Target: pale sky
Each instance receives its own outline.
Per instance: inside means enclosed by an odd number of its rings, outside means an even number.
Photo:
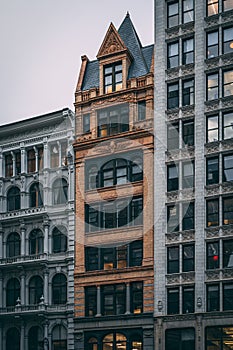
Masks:
[[[74,94],[81,62],[81,55],[86,54],[90,60],[94,60],[111,21],[118,29],[128,10],[143,46],[153,44],[153,0],[29,0],[0,0],[0,41],[1,45],[0,64],[0,125],[68,107],[73,110]]]

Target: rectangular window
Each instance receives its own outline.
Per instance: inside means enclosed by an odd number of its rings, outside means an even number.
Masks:
[[[207,0],[207,16],[211,16],[217,14],[218,14],[219,7],[218,0]]]
[[[182,126],[182,130],[183,146],[193,146],[194,144],[194,122],[192,121],[186,121],[188,122],[183,122]]]
[[[233,223],[233,197],[225,197],[227,198],[223,198],[223,225],[228,225]]]
[[[34,149],[30,149],[32,150],[27,151],[27,172],[30,173],[35,172],[36,170],[36,157]]]
[[[183,298],[182,313],[193,313],[194,311],[194,287],[184,287],[183,290]]]
[[[194,0],[183,0],[183,6],[182,10],[183,14],[182,13],[183,21],[181,22],[185,23],[189,23],[188,22],[194,21]]]
[[[127,131],[129,130],[129,110],[128,105],[119,105],[121,106],[116,106],[104,109],[98,111],[98,137],[104,137]]]
[[[208,101],[212,100],[217,99],[219,98],[218,77],[218,73],[213,73],[215,74],[211,74],[207,75],[207,99]]]
[[[223,243],[223,267],[226,268],[232,268],[233,266],[233,241],[232,239],[230,240],[224,240]]]
[[[167,68],[173,68],[179,66],[179,42],[173,42],[175,43],[171,43],[167,44]]]
[[[20,152],[16,152],[15,155],[15,175],[19,175],[21,172],[21,154]]]
[[[178,123],[176,124],[169,124],[167,128],[167,146],[168,150],[178,149],[179,147],[179,125]]]
[[[223,11],[227,11],[233,9],[233,0],[223,0]]]
[[[188,188],[193,188],[194,186],[194,162],[192,161],[188,163],[183,163],[183,172],[182,187],[183,189]]]
[[[225,284],[223,284],[223,310],[225,311],[229,310],[233,310],[233,284],[227,283]]]
[[[144,99],[143,101],[139,101],[138,104],[138,121],[145,120],[146,118],[146,102]]]
[[[232,345],[233,332],[232,325],[229,327],[222,327],[218,326],[214,327],[207,327],[206,330],[206,345],[205,349],[208,350],[220,350],[218,349],[224,350],[228,350],[232,349]]]
[[[110,65],[104,66],[104,93],[109,93],[121,90],[122,88],[122,64],[121,62],[117,62],[115,63]]]
[[[206,161],[206,185],[210,185],[219,183],[219,157],[214,157],[212,158],[207,158]]]
[[[208,200],[207,203],[207,227],[216,226],[220,225],[219,224],[219,201],[218,199],[214,199],[212,200]]]
[[[103,286],[101,287],[102,303],[102,315],[115,315],[124,314],[126,311],[126,289],[125,284],[118,284],[116,285],[109,285]]]
[[[207,243],[206,247],[207,257],[207,269],[218,269],[219,267],[219,243],[220,242],[217,241],[213,242]]]
[[[130,284],[131,294],[131,313],[135,314],[139,314],[143,312],[143,283],[141,282],[134,282]]]
[[[167,167],[167,191],[175,191],[179,189],[179,168],[175,165],[170,165],[168,166]]]
[[[89,113],[84,115],[83,116],[83,133],[89,133],[90,131],[90,115]]]
[[[128,246],[126,245],[122,245],[124,246],[120,246],[116,248],[116,252],[117,266],[118,269],[127,267],[127,262]]]
[[[172,247],[168,247],[167,250],[167,272],[168,274],[173,273],[179,273],[179,246],[176,246]]]
[[[190,105],[194,104],[194,79],[191,79],[183,81],[182,86],[182,104],[183,106]]]
[[[167,231],[170,232],[179,231],[179,206],[177,205],[171,205],[167,207]]]
[[[215,285],[208,285],[207,288],[207,312],[215,311],[219,311],[219,285],[217,284]]]
[[[39,147],[38,150],[38,170],[41,171],[43,169],[44,165],[44,152],[43,147]]]
[[[223,140],[233,138],[233,112],[228,112],[230,113],[224,113],[223,116]]]
[[[167,314],[178,314],[179,312],[179,289],[177,288],[167,289]]]
[[[187,203],[183,203],[182,208],[183,215],[182,224],[182,228],[183,230],[187,230],[194,229],[195,224],[194,221],[195,221],[194,218],[195,211],[194,208],[194,203],[192,202],[188,204]]]
[[[142,265],[143,253],[143,242],[142,240],[138,240],[131,243],[130,242],[129,251],[129,266],[140,266]]]
[[[229,53],[233,52],[233,27],[229,28],[223,29],[223,54]]]
[[[208,59],[216,57],[219,55],[219,42],[218,31],[214,31],[214,32],[207,33],[207,54],[206,56]]]
[[[223,156],[223,182],[226,182],[233,181],[233,155],[231,154],[229,155],[227,155]]]
[[[219,120],[218,115],[213,115],[215,116],[208,116],[207,119],[207,142],[211,142],[218,141],[219,139]]]
[[[170,329],[166,330],[165,337],[165,349],[168,350],[195,350],[195,330],[192,328],[180,328],[178,329]]]
[[[179,7],[178,0],[177,1],[173,1],[168,3],[167,6],[167,24],[168,28],[170,28],[178,25],[179,23]]]
[[[85,315],[88,316],[95,316],[97,313],[97,291],[96,287],[86,287],[85,290]]]
[[[183,44],[182,49],[182,63],[183,65],[188,64],[194,63],[194,39],[192,38],[187,38],[189,39],[184,39],[182,43]]]
[[[54,168],[59,167],[59,149],[57,144],[53,144],[55,145],[51,145],[50,152],[50,162],[51,168]]]
[[[223,72],[223,97],[232,96],[233,94],[233,70],[231,70]]]
[[[102,248],[101,251],[101,269],[106,270],[110,270],[114,268],[116,268],[116,258],[115,253],[116,255],[116,250],[113,248]]]
[[[98,248],[92,247],[85,247],[85,265],[86,271],[91,271],[100,269],[99,268],[99,257]]]
[[[195,248],[194,244],[189,244],[187,245],[183,245],[182,250],[182,270],[183,272],[194,271],[195,269]]]
[[[5,155],[5,177],[9,177],[13,176],[13,158],[11,154],[7,154],[9,155]]]
[[[168,84],[167,87],[167,107],[168,109],[177,108],[179,107],[179,84],[178,82],[176,83]]]

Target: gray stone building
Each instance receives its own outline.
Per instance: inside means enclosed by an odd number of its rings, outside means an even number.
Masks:
[[[0,127],[0,277],[0,350],[40,350],[44,349],[63,350],[74,349],[73,332],[73,304],[74,286],[73,282],[74,262],[74,176],[72,144],[74,131],[74,113],[67,108],[62,110],[9,124]]]
[[[179,0],[167,1],[155,0],[155,177],[154,195],[155,201],[155,329],[155,348],[168,350],[199,349],[211,350],[218,349],[233,349],[233,186],[233,128],[233,4],[232,0]]]

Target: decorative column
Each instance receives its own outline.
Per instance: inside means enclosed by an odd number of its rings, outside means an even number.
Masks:
[[[15,168],[16,163],[15,156],[14,152],[11,152],[13,164],[13,176],[17,175],[14,173],[16,173],[15,170],[16,166]]]
[[[35,152],[35,159],[36,157],[35,164],[35,171],[38,172],[38,151],[36,147],[33,147],[33,148]]]
[[[25,274],[23,271],[22,274],[20,276],[20,286],[21,290],[20,293],[21,305],[25,305]]]
[[[45,322],[44,325],[44,350],[48,350],[49,349],[49,345],[48,332],[48,322]]]
[[[22,220],[20,223],[21,240],[21,255],[24,256],[25,254],[25,248],[26,244],[25,237],[26,230],[24,221]]]
[[[25,350],[25,327],[23,321],[21,324],[21,329],[20,344],[20,350]]]
[[[126,286],[126,310],[125,314],[130,314],[130,283],[127,283]]]
[[[21,171],[22,175],[24,173],[26,173],[26,154],[25,150],[24,143],[22,143],[20,144],[21,154]]]
[[[57,142],[59,155],[59,167],[63,166],[62,165],[62,157],[61,144],[58,140]]]
[[[101,291],[100,286],[97,286],[97,312],[96,316],[99,317],[101,316]]]
[[[0,146],[0,178],[3,177],[3,158],[2,149]]]
[[[2,272],[0,272],[0,308],[4,307],[3,306],[3,279]],[[1,350],[1,345],[0,348]]]
[[[43,290],[44,297],[44,301],[45,305],[48,305],[48,299],[49,283],[49,270],[45,270],[44,273],[44,292]]]
[[[4,235],[3,229],[1,224],[0,226],[0,259],[4,258],[3,257],[3,233]]]
[[[49,228],[49,224],[50,224],[48,219],[46,218],[45,217],[43,225],[44,227],[44,253],[47,254],[48,254],[49,250],[48,252],[48,244]]]

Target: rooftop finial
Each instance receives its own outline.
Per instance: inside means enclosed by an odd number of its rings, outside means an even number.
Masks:
[[[127,11],[126,17],[130,17],[129,11]]]

